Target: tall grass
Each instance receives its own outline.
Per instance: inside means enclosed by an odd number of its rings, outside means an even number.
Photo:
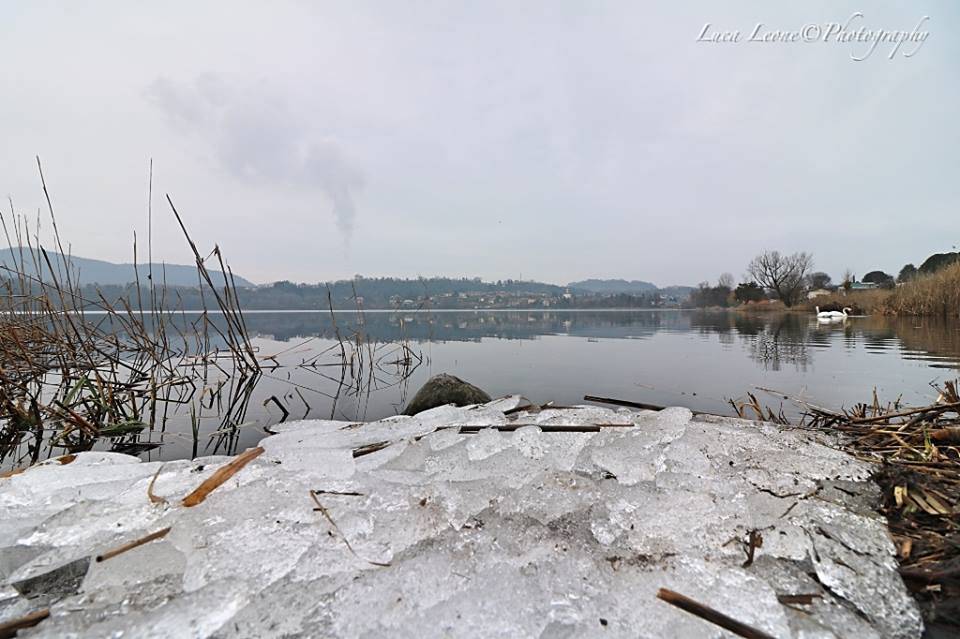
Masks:
[[[888,299],[883,310],[888,313],[900,315],[923,315],[956,318],[960,317],[960,263],[955,263],[932,274],[920,276],[898,287]]]
[[[891,290],[851,291],[845,294],[839,292],[829,296],[818,297],[803,304],[804,310],[813,311],[817,306],[822,310],[840,310],[844,307],[854,308],[854,314],[877,314],[955,318],[960,317],[960,263],[956,263],[932,274],[919,276]]]
[[[134,239],[135,289],[112,303],[98,289],[81,287],[78,270],[63,248],[49,196],[47,201],[55,251],[48,251],[40,240],[39,221],[32,222],[12,209],[8,216],[0,212],[0,232],[11,252],[11,262],[0,265],[0,465],[34,463],[58,450],[71,453],[88,450],[101,439],[111,439],[113,450],[137,454],[161,445],[150,440],[149,431],[165,431],[168,420],[189,408],[193,455],[197,456],[201,421],[216,420],[214,451],[235,447],[239,430],[246,422],[247,409],[259,381],[281,366],[276,354],[263,356],[252,343],[238,299],[233,274],[217,246],[204,258],[169,197],[167,201],[195,258],[203,309],[187,318],[182,305],[168,300],[165,276],[156,286],[151,273],[148,289],[141,291]],[[294,366],[337,383],[331,418],[341,393],[361,399],[371,391],[404,382],[423,361],[404,339],[400,344],[377,344],[366,338],[361,313],[359,329],[337,335],[337,344]],[[206,264],[215,264],[225,276],[222,287],[215,284]],[[273,398],[285,415],[290,414],[279,398]],[[297,386],[296,392],[310,412],[310,407]]]
[[[850,291],[846,293],[839,291],[831,295],[818,296],[814,299],[805,301],[799,308],[813,313],[818,307],[820,311],[842,310],[844,308],[851,308],[853,315],[865,315],[885,312],[892,290],[876,289],[874,290]]]
[[[213,289],[202,258],[197,253],[197,269],[217,300],[217,317],[226,318],[226,330],[220,328],[204,311],[195,322],[175,321],[179,309],[156,304],[145,310],[139,284],[135,296],[111,303],[97,290],[92,294],[79,285],[79,273],[62,247],[53,210],[48,197],[48,208],[57,252],[49,253],[40,240],[39,225],[12,210],[8,217],[0,213],[0,225],[11,253],[11,263],[0,266],[0,462],[12,455],[14,464],[39,461],[43,444],[49,453],[58,448],[71,452],[90,449],[99,438],[125,438],[123,452],[148,449],[156,445],[137,442],[137,435],[146,429],[164,429],[168,407],[191,403],[197,397],[225,397],[230,406],[224,412],[226,424],[238,423],[247,408],[232,399],[240,394],[235,390],[255,382],[261,370],[242,321],[231,280],[220,290]],[[209,348],[211,334],[219,335],[224,350]],[[211,366],[224,374],[211,375]],[[150,299],[156,295],[151,281]]]

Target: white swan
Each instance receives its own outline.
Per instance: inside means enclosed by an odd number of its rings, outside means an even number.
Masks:
[[[849,317],[848,312],[853,310],[849,307],[843,307],[842,312],[838,311],[820,311],[818,306],[816,306],[817,318],[820,319],[845,319]]]

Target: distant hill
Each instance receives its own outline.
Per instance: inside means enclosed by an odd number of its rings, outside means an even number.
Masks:
[[[102,286],[115,285],[123,285],[135,282],[137,278],[133,264],[125,263],[118,264],[101,260],[72,256],[70,260],[72,274],[78,274],[78,285],[98,284]],[[161,285],[165,280],[168,286],[194,287],[198,285],[198,272],[195,266],[171,264],[164,265],[155,263],[152,268],[156,285]],[[9,248],[0,249],[0,264],[12,269],[15,263],[19,262],[19,251],[15,256]],[[47,254],[57,273],[58,280],[63,276],[60,272],[63,262],[60,254],[48,250]],[[147,275],[150,271],[149,264],[138,264],[136,269],[139,273],[139,278],[142,285],[147,285]],[[225,280],[222,272],[212,270],[207,270],[215,285],[222,286]],[[234,282],[237,287],[254,287],[253,283],[234,274]],[[45,263],[40,266],[44,279],[49,279],[49,270]],[[28,274],[35,277],[36,271],[31,261],[28,265]],[[0,270],[0,278],[5,278],[7,274]]]
[[[568,287],[574,290],[585,291],[597,294],[632,294],[636,295],[648,293],[654,293],[658,291],[658,287],[650,282],[636,280],[630,281],[619,279],[589,279],[581,281],[568,283]]]

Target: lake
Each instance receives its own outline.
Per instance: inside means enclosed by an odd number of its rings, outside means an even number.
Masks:
[[[870,401],[875,388],[882,401],[927,404],[937,397],[930,384],[956,378],[960,367],[960,323],[926,318],[861,317],[831,324],[819,323],[812,315],[690,311],[515,311],[480,311],[330,312],[247,312],[246,325],[265,367],[261,377],[199,404],[170,407],[167,426],[122,442],[118,450],[141,453],[144,459],[172,459],[244,449],[264,437],[264,429],[280,421],[306,418],[374,420],[398,413],[429,376],[443,372],[454,374],[497,396],[518,393],[536,403],[577,404],[588,394],[662,405],[679,405],[706,412],[733,414],[729,401],[755,392],[761,402],[796,416],[798,408],[782,396],[800,397],[821,406],[836,408]],[[353,337],[352,365],[341,368],[338,334],[345,339],[361,334],[359,345]],[[146,452],[128,444],[161,444]],[[111,442],[100,442],[96,448],[110,448]],[[779,390],[780,396],[758,388]]]

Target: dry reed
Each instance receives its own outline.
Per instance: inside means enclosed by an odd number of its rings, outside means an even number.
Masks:
[[[217,246],[204,257],[169,195],[166,200],[195,258],[202,309],[188,317],[175,289],[167,286],[165,268],[155,275],[151,259],[146,286],[141,282],[136,237],[133,246],[135,283],[118,299],[111,301],[97,287],[81,286],[78,270],[61,242],[53,206],[40,170],[56,252],[47,250],[40,239],[40,218],[32,222],[11,207],[8,214],[0,213],[0,224],[10,251],[6,265],[0,262],[0,462],[12,468],[33,464],[62,450],[72,453],[91,449],[98,441],[110,440],[113,451],[137,454],[158,446],[148,435],[156,429],[162,433],[181,408],[190,412],[194,457],[199,453],[200,423],[215,418],[219,424],[206,448],[234,451],[257,383],[280,365],[275,354],[263,358],[252,344],[240,306],[233,272]],[[358,310],[359,328],[344,333],[335,346],[292,366],[338,384],[330,414],[334,414],[341,394],[368,397],[371,391],[404,382],[423,360],[406,342],[381,344],[369,341],[363,331],[363,316]],[[223,284],[216,283],[207,266],[212,261],[223,275]],[[294,385],[309,414],[310,408],[301,390],[323,393],[318,389]],[[147,208],[152,239],[152,201]],[[289,410],[278,401],[285,416]]]
[[[883,310],[891,314],[906,315],[926,315],[956,318],[960,316],[960,261],[929,275],[921,275],[899,286],[889,298]]]

